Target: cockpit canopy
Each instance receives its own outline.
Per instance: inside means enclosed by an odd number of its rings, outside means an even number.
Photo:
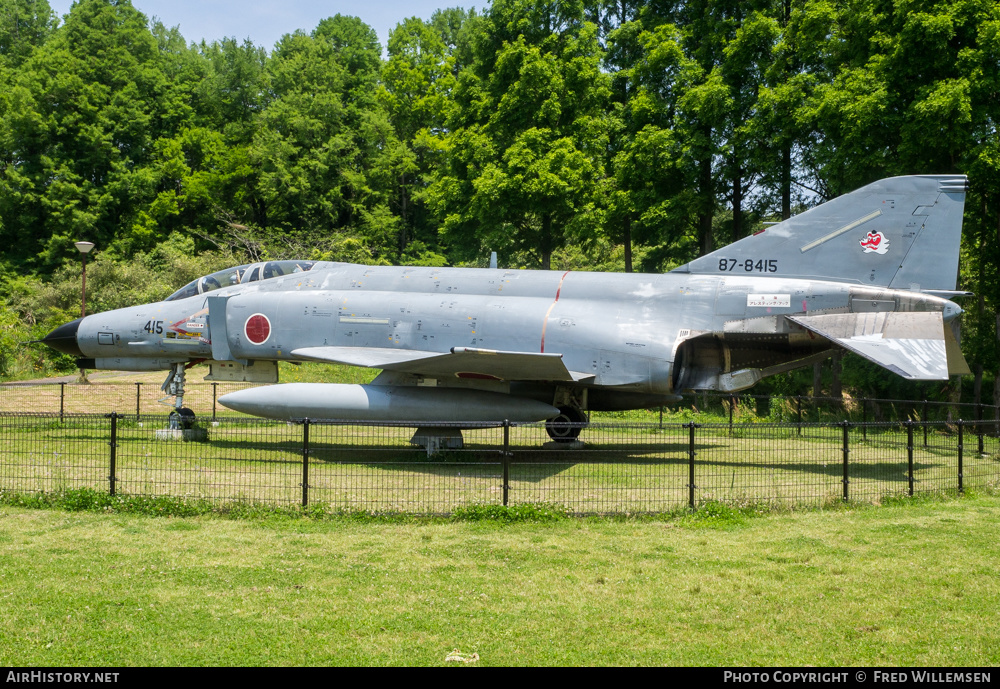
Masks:
[[[312,261],[306,261],[284,260],[242,265],[225,269],[197,279],[189,283],[168,297],[165,301],[179,300],[227,287],[311,270],[318,262]]]

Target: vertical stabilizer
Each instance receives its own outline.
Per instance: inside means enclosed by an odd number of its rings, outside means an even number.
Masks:
[[[955,290],[967,180],[963,175],[920,175],[884,179],[827,202],[676,269],[680,272],[828,280],[899,289]]]

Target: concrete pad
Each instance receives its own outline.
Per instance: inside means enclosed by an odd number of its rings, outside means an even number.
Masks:
[[[208,437],[208,431],[204,428],[193,428],[189,429],[160,429],[156,430],[155,435],[156,440],[169,441],[207,441]]]
[[[549,441],[543,444],[542,448],[548,450],[561,450],[565,451],[570,450],[580,450],[584,449],[586,445],[584,441],[576,439],[567,442]]]
[[[460,429],[454,428],[425,428],[418,428],[410,440],[410,443],[425,448],[429,457],[442,450],[451,449],[462,449],[464,445],[463,437]]]

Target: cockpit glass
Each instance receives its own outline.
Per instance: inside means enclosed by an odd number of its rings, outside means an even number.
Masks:
[[[166,301],[173,301],[190,297],[227,287],[294,273],[309,271],[315,266],[315,261],[289,261],[272,261],[261,264],[243,265],[225,269],[197,279],[189,283],[167,298]]]

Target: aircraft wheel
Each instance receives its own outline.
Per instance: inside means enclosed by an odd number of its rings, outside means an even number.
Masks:
[[[558,415],[546,421],[546,430],[551,439],[557,442],[571,442],[577,439],[580,434],[582,427],[578,425],[569,426],[564,424],[583,424],[586,420],[583,411],[575,407],[562,407]]]
[[[195,413],[190,408],[182,407],[181,409],[172,411],[169,416],[169,425],[171,429],[177,429],[186,430],[194,427],[196,419]]]

